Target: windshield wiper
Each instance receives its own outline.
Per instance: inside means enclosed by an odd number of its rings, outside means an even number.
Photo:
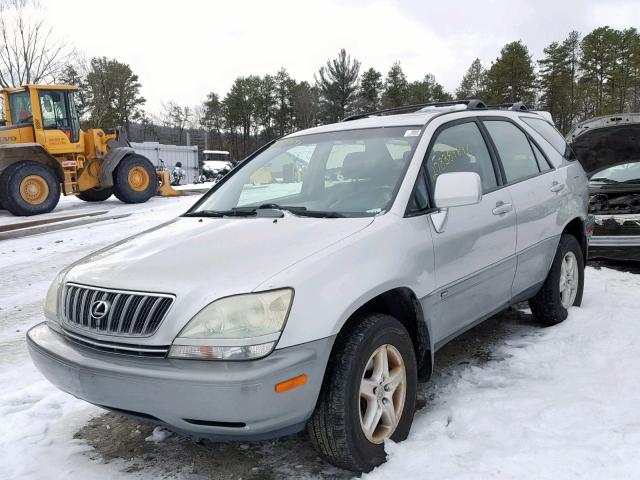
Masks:
[[[189,217],[214,217],[237,216],[251,216],[256,215],[256,208],[252,207],[236,207],[229,210],[203,210],[191,212],[185,214],[182,216]]]
[[[293,212],[306,211],[308,207],[300,206],[283,206],[273,203],[267,203],[259,206],[258,209],[271,209],[288,211]]]
[[[590,181],[593,181],[605,183],[620,183],[616,181],[608,178],[602,177],[594,177],[596,178],[591,178]]]
[[[341,213],[332,211],[321,211],[305,210],[303,211],[298,211],[292,212],[296,215],[299,216],[319,218],[344,218],[347,216]]]
[[[631,179],[620,182],[618,183],[629,184],[635,184],[640,183],[640,178],[633,178],[635,179]]]
[[[261,216],[258,210],[273,210],[288,211],[297,216],[320,218],[344,218],[347,216],[339,212],[327,211],[319,211],[309,210],[303,206],[282,206],[272,203],[268,203],[255,207],[237,207],[227,210],[203,210],[186,213],[182,216],[189,217],[223,217],[234,216],[238,217]]]

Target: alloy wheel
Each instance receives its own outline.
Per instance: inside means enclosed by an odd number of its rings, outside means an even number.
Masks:
[[[579,284],[579,271],[577,258],[573,252],[569,251],[564,256],[561,264],[559,288],[562,306],[567,309],[573,305],[577,295]]]
[[[359,391],[360,421],[363,433],[368,440],[375,444],[381,444],[386,439],[392,436],[402,416],[405,401],[407,384],[405,364],[400,353],[393,345],[386,344],[377,348],[369,358],[362,377]]]

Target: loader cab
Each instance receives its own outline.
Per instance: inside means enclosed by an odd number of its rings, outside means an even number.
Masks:
[[[31,127],[29,135],[31,139],[21,134],[21,141],[34,141],[41,144],[50,154],[81,153],[83,149],[82,135],[79,116],[74,101],[74,93],[77,87],[69,86],[56,86],[26,85],[18,88],[5,89],[5,110],[7,118],[7,124],[15,128]]]
[[[73,91],[67,90],[47,90],[39,90],[38,95],[42,117],[42,127],[45,131],[50,130],[58,130],[62,132],[72,144],[79,141],[80,133],[80,123],[74,101]]]

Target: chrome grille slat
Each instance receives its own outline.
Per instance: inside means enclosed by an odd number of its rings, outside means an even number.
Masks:
[[[82,326],[84,326],[84,321],[86,317],[85,314],[85,307],[87,306],[86,301],[88,296],[90,292],[90,290],[86,289],[82,294],[82,298],[80,306],[80,315],[79,320]]]
[[[174,300],[172,295],[108,289],[72,284],[67,284],[64,288],[62,306],[62,315],[65,325],[86,332],[125,337],[146,337],[154,334],[166,315]],[[91,316],[91,305],[100,300],[109,302],[109,309],[105,317],[97,319]]]
[[[118,324],[116,328],[116,332],[121,332],[122,330],[123,323],[126,319],[126,316],[128,312],[131,303],[135,297],[135,295],[129,295],[124,304],[124,305],[123,309],[119,316]]]
[[[143,297],[138,303],[134,313],[133,312],[132,320],[128,329],[128,333],[130,336],[133,332],[136,322],[136,321],[139,317],[141,310],[145,303],[146,303],[147,299]]]
[[[159,297],[154,300],[150,310],[146,316],[144,323],[141,329],[141,331],[146,331],[150,321],[154,314],[156,310],[162,301],[162,297]]]
[[[115,310],[119,300],[122,295],[122,294],[118,293],[113,300],[112,305],[112,306],[108,315],[106,330],[106,331],[110,331]]]
[[[73,319],[77,318],[77,307],[78,297],[80,293],[80,290],[76,287],[72,287],[73,290],[71,304],[72,302],[72,315],[71,315]]]

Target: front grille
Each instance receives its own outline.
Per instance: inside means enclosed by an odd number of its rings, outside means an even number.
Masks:
[[[133,337],[143,337],[153,335],[166,315],[174,300],[173,296],[165,294],[155,294],[90,287],[76,284],[66,284],[61,301],[64,322],[73,327],[100,334]],[[91,309],[100,301],[104,302],[101,311],[105,312],[103,316]]]

